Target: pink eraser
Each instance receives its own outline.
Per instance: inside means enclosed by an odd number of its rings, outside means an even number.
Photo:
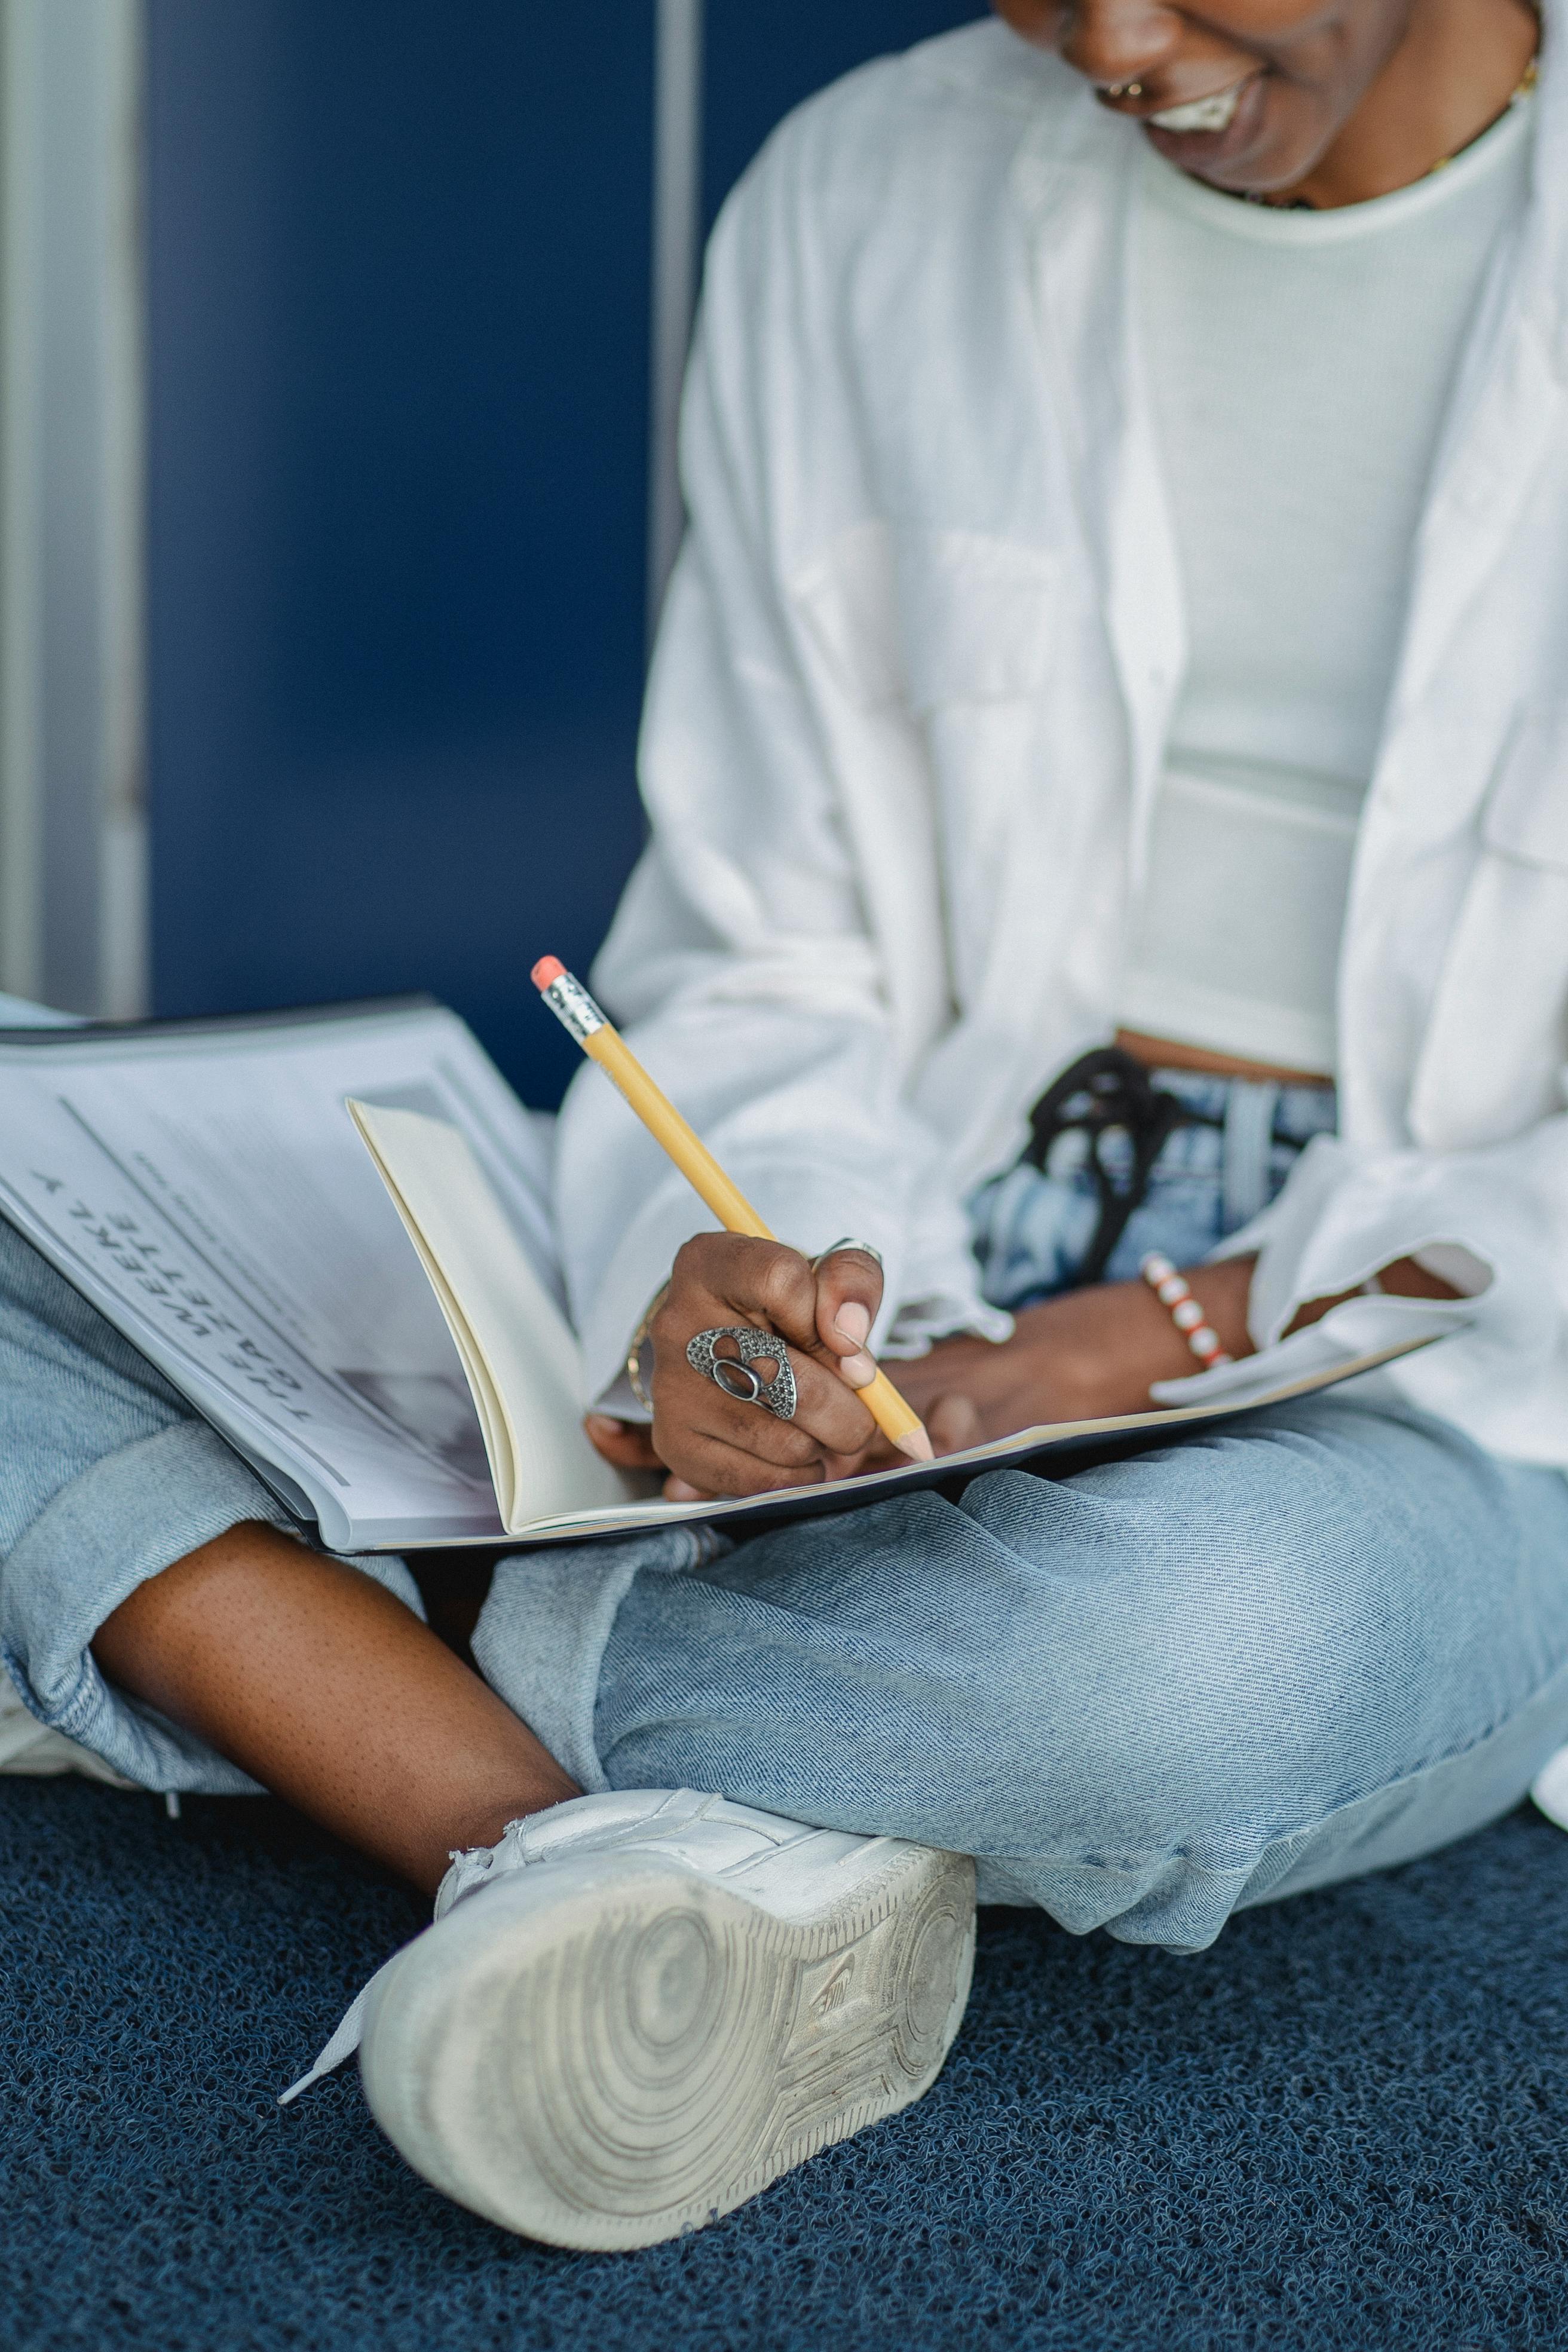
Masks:
[[[552,955],[545,955],[532,966],[531,976],[534,985],[542,992],[565,974],[565,968],[559,959]]]

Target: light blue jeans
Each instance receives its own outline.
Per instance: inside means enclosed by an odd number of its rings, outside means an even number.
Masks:
[[[1183,1948],[1207,1944],[1234,1906],[1393,1863],[1455,1838],[1512,1805],[1568,1731],[1568,1481],[1497,1460],[1371,1384],[1157,1454],[1054,1481],[1016,1470],[733,1545],[695,1530],[503,1561],[475,1638],[483,1670],[586,1787],[693,1784],[821,1823],[899,1834],[976,1853],[986,1899],[1041,1904],[1066,1925]],[[139,1583],[239,1519],[280,1517],[269,1495],[158,1373],[0,1223],[0,1633],[9,1671],[33,1712],[146,1787],[227,1792],[253,1785],[197,1739],[103,1683],[88,1647],[102,1619]],[[1126,1245],[1199,1255],[1278,1185],[1324,1101],[1236,1104],[1237,1088],[1193,1079],[1222,1120],[1173,1137]],[[1018,1171],[975,1204],[987,1282],[1014,1298],[1061,1285],[1091,1223],[1082,1176],[1053,1159],[1051,1175]],[[418,1606],[400,1561],[353,1562]]]

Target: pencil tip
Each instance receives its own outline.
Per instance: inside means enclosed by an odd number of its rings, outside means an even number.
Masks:
[[[924,1427],[917,1424],[915,1428],[898,1438],[895,1442],[899,1449],[916,1463],[926,1464],[933,1462],[935,1458],[932,1444]]]
[[[565,968],[559,959],[552,955],[547,955],[538,960],[532,967],[531,976],[533,983],[542,992],[564,975]]]

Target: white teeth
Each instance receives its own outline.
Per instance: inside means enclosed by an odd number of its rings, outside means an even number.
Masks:
[[[1224,131],[1234,119],[1245,84],[1239,83],[1229,89],[1209,97],[1173,107],[1152,114],[1148,119],[1156,128],[1176,133]]]

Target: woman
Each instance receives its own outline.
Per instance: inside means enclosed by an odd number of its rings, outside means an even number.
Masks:
[[[643,2243],[728,2208],[814,2147],[920,2095],[963,2012],[973,1856],[983,1895],[1177,1949],[1210,1943],[1234,1908],[1410,1857],[1511,1806],[1568,1732],[1568,849],[1555,656],[1568,604],[1568,438],[1563,435],[1565,109],[1521,0],[1004,0],[1005,18],[854,75],[784,126],[715,234],[684,425],[690,530],[660,634],[644,751],[653,835],[596,975],[654,1068],[792,1248],[700,1235],[689,1199],[590,1076],[561,1130],[559,1225],[607,1454],[664,1466],[677,1492],[762,1492],[876,1458],[855,1386],[884,1347],[939,1440],[1145,1403],[1152,1385],[1266,1345],[1363,1291],[1465,1302],[1459,1333],[1379,1381],[1059,1483],[1011,1472],[725,1548],[690,1536],[502,1564],[473,1638],[486,1690],[386,1591],[258,1525],[221,1480],[136,1523],[77,1612],[99,1725],[140,1707],[429,1885],[455,1844],[434,1927],[384,1969],[364,2007],[363,2074],[376,2114],[426,2177],[508,2224],[582,2245]],[[798,1380],[793,1420],[722,1393],[687,1357],[699,1332],[743,1324],[784,1336]],[[54,1573],[100,1465],[13,1524],[6,1578],[35,1594]],[[1138,1269],[1150,1251],[1182,1261],[1208,1329],[1190,1337]],[[67,1308],[35,1288],[28,1311],[53,1348]]]

